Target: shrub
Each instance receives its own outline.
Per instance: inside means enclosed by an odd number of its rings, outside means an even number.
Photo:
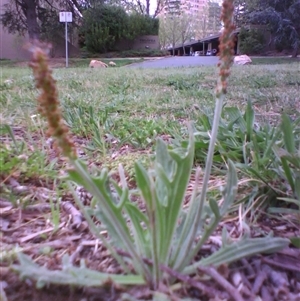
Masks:
[[[260,31],[256,29],[252,29],[248,30],[244,28],[242,28],[239,35],[240,43],[239,48],[240,46],[240,51],[244,54],[261,54],[265,47],[265,39],[264,34]]]
[[[157,57],[169,55],[169,52],[164,50],[148,49],[142,49],[138,50],[130,50],[118,52],[117,55],[121,57]]]
[[[109,51],[115,50],[116,43],[121,39],[133,40],[139,36],[144,35],[158,35],[158,20],[150,17],[138,14],[129,14],[121,7],[103,4],[88,9],[83,13],[84,17],[83,25],[79,33],[79,43],[81,47],[92,53],[103,53]]]
[[[81,46],[86,46],[86,49],[91,52],[105,52],[113,50],[115,43],[120,39],[126,37],[126,31],[125,31],[128,21],[128,17],[124,9],[120,7],[107,5],[100,5],[84,12],[84,20],[83,25],[81,29]]]

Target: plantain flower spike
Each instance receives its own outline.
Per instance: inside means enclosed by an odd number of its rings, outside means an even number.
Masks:
[[[218,63],[219,70],[219,81],[216,93],[218,98],[222,93],[226,94],[227,90],[227,79],[230,73],[230,68],[233,62],[234,48],[235,43],[233,34],[235,27],[233,23],[234,3],[233,5],[234,0],[224,0],[223,2],[221,16],[221,20],[223,23],[224,28],[219,40],[220,63]]]
[[[36,45],[28,47],[32,54],[32,59],[29,65],[32,68],[35,80],[36,87],[41,92],[37,100],[39,113],[48,121],[48,128],[47,133],[48,135],[56,138],[56,143],[62,152],[62,154],[72,160],[77,158],[75,145],[70,138],[69,131],[63,120],[58,97],[58,92],[55,80],[52,75],[52,71],[49,66],[49,62],[47,52],[50,46],[48,45],[43,45],[35,46]]]

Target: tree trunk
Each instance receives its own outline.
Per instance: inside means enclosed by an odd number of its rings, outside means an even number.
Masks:
[[[146,0],[146,15],[150,16],[150,0]]]
[[[297,47],[293,50],[292,57],[295,58],[296,58],[298,54],[299,48]]]
[[[28,31],[29,39],[32,40],[39,40],[40,34],[40,28],[37,19],[37,5],[38,5],[36,0],[24,0],[24,11],[26,18]]]

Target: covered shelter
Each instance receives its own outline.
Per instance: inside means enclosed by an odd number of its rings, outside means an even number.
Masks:
[[[175,46],[174,51],[175,55],[181,56],[185,54],[186,55],[191,55],[197,52],[201,55],[217,55],[219,51],[219,39],[221,35],[221,32],[216,34],[208,36],[202,39],[196,41],[192,41],[188,42],[183,45],[179,45]],[[240,29],[236,29],[234,32],[235,38],[236,36],[235,43],[235,54],[239,54],[238,45],[238,35],[240,31]],[[173,49],[172,47],[167,49],[169,51],[172,56],[173,52]]]

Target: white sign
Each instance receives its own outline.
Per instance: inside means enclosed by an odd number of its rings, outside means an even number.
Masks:
[[[65,23],[65,37],[66,47],[65,45],[66,51],[66,67],[68,67],[68,22],[72,22],[72,12],[60,12],[59,15],[59,21],[63,23]]]
[[[62,22],[72,22],[72,12],[60,12],[59,15],[59,21]]]

